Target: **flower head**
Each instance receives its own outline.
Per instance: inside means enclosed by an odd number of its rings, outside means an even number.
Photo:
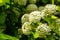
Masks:
[[[29,14],[24,14],[21,19],[22,23],[22,24],[29,21]]]
[[[53,5],[49,4],[45,6],[44,12],[48,14],[54,14],[52,13],[56,12],[56,5]]]
[[[25,22],[22,26],[22,30],[23,34],[27,35],[31,34],[31,26],[29,22]]]
[[[56,10],[56,5],[54,5],[48,4],[50,5],[46,5],[45,8],[50,12],[54,13]]]
[[[30,13],[29,17],[29,21],[35,23],[40,21],[41,17],[41,12],[39,11],[34,11]]]
[[[44,37],[45,35],[49,35],[48,34],[51,30],[49,26],[47,24],[43,24],[39,26],[38,26],[36,30],[36,32],[41,36],[39,37]]]

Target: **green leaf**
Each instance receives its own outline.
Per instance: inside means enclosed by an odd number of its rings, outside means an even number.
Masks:
[[[32,33],[34,37],[34,38],[38,38],[39,37],[38,33],[34,32],[36,33]]]
[[[47,21],[49,23],[51,21],[51,17],[50,16],[46,16],[44,19],[44,21]]]
[[[59,2],[60,2],[60,0],[56,0]]]
[[[3,3],[3,0],[0,0],[0,3]]]
[[[56,6],[56,10],[60,12],[60,6]]]
[[[10,36],[2,33],[0,33],[0,38],[5,40],[9,39],[7,40],[20,40],[15,37]]]
[[[0,6],[4,5],[4,1],[2,0],[0,0]]]
[[[4,13],[0,13],[0,24],[3,24],[4,23],[6,18],[6,14]]]
[[[7,27],[3,26],[0,25],[0,33],[2,33],[5,29]]]
[[[54,36],[51,35],[45,38],[47,40],[55,40]]]
[[[10,0],[0,0],[0,6],[5,5],[5,3],[10,3]]]
[[[42,0],[43,3],[47,3],[49,1],[47,0]]]
[[[10,3],[10,0],[2,0],[6,3]]]
[[[59,18],[53,15],[51,15],[51,19],[56,19]]]

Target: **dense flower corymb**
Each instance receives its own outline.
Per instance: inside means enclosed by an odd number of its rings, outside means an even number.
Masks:
[[[35,23],[40,21],[41,17],[41,12],[39,11],[34,11],[32,12],[31,12],[29,16],[29,20],[30,22],[34,22]]]
[[[38,33],[40,37],[44,37],[45,35],[49,35],[48,34],[51,30],[49,26],[47,24],[43,24],[41,25],[36,28],[36,32]]]
[[[31,28],[32,30],[30,23],[29,22],[25,22],[22,26],[22,30],[23,34],[27,35],[31,34]]]
[[[56,5],[53,5],[49,4],[44,7],[48,10],[48,12],[52,13],[56,12]]]
[[[48,15],[52,14],[56,12],[56,5],[47,4],[44,9],[43,12],[47,15]]]
[[[21,19],[22,23],[22,24],[29,21],[29,14],[24,14]]]

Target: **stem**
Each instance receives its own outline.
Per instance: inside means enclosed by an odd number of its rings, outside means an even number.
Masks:
[[[52,5],[54,5],[54,0],[52,0]]]

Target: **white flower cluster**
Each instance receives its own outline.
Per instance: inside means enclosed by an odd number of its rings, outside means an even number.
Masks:
[[[22,26],[22,30],[23,34],[27,35],[31,34],[31,28],[32,30],[30,23],[29,22],[25,22]]]
[[[29,24],[33,22],[34,23],[40,22],[40,20],[43,15],[43,13],[42,15],[40,11],[33,11],[35,12],[31,12],[30,14],[24,14],[21,19],[23,25],[22,26],[22,32],[27,35],[30,34],[31,30],[30,32],[31,29],[31,25]]]
[[[54,13],[56,10],[56,5],[54,5],[48,4],[50,5],[46,5],[45,7],[48,11],[49,12]]]
[[[42,16],[40,11],[33,11],[35,12],[31,12],[29,16],[29,20],[30,22],[34,22],[35,23],[40,21],[41,17]]]
[[[55,5],[49,5],[51,4],[47,5],[46,5],[44,9],[41,11],[34,11],[29,14],[24,14],[21,19],[23,25],[22,26],[22,30],[23,34],[27,35],[31,34],[31,33],[34,27],[34,31],[41,37],[45,37],[44,36],[48,35],[51,30],[50,26],[46,25],[48,24],[44,24],[42,23],[41,25],[39,24],[42,17],[43,19],[45,15],[46,17],[47,13],[48,15],[53,14],[56,10],[55,6],[56,7]],[[34,25],[30,25],[33,24],[36,23],[38,24],[36,28]]]
[[[40,22],[40,19],[45,15],[39,11],[34,11],[29,14],[24,14],[21,19],[22,23],[22,24],[26,22],[34,22],[32,23]]]
[[[25,14],[23,15],[21,21],[22,19],[22,25],[23,23],[22,28],[22,32],[27,35],[30,34],[31,30],[32,30],[31,27],[30,23],[35,23],[40,22],[41,18],[44,16],[43,13],[42,13],[39,11],[34,11],[29,14]],[[46,24],[42,24],[41,27],[42,28],[38,28],[41,26],[37,26],[39,27],[35,30],[39,32],[38,29],[39,29],[45,33],[46,33],[51,30],[49,28]],[[44,30],[43,31],[43,29],[44,29]],[[41,31],[41,33],[42,33],[42,32]]]
[[[55,11],[56,13],[56,5],[47,4],[42,12],[43,12],[48,15],[53,14]]]
[[[36,32],[38,33],[40,37],[44,37],[45,35],[49,34],[50,30],[51,31],[50,27],[46,24],[43,24],[41,25],[36,28]]]
[[[22,23],[22,24],[29,21],[29,14],[24,14],[21,19]]]

